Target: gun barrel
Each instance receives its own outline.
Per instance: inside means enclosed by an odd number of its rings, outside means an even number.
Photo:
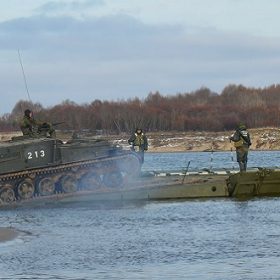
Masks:
[[[66,122],[55,122],[57,123],[52,123],[52,126],[56,126],[64,123]]]

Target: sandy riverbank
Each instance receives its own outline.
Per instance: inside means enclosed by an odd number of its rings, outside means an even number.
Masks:
[[[180,132],[174,131],[172,132],[148,132],[146,133],[149,143],[149,152],[175,152],[198,151],[229,151],[233,148],[233,144],[229,140],[229,136],[235,132],[233,131],[214,132],[192,131]],[[256,129],[249,129],[251,136],[252,143],[251,150],[280,150],[280,129],[276,128],[260,128]],[[99,135],[96,137],[105,138],[123,146],[128,146],[127,140],[130,136],[128,134],[110,135],[104,134],[106,135]],[[17,136],[22,135],[21,132],[13,132],[11,133],[0,133],[0,140],[3,141],[9,140],[13,136]],[[67,132],[57,131],[57,136],[59,139],[66,140],[70,139],[72,132]],[[87,136],[93,136],[94,134],[87,133]]]
[[[149,152],[186,152],[199,151],[197,152],[206,151],[229,151],[234,148],[233,143],[229,141],[229,138],[235,131],[212,132],[194,131],[189,131],[185,132],[158,132],[146,133],[149,141]],[[251,150],[280,150],[280,129],[276,128],[259,128],[257,129],[249,129],[252,142]],[[117,142],[124,145],[127,144],[126,134],[121,136],[114,136]]]
[[[0,227],[0,243],[8,241],[10,241],[16,238],[19,234],[16,230],[12,228],[8,228]]]

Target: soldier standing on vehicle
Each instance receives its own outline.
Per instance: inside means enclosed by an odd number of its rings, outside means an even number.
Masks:
[[[230,137],[230,141],[233,141],[236,149],[236,155],[238,164],[239,162],[240,172],[246,171],[247,167],[248,153],[251,142],[250,135],[246,128],[247,127],[243,124],[239,124],[234,134]]]
[[[136,132],[132,135],[131,136],[128,141],[129,144],[132,145],[132,149],[137,151],[141,157],[142,163],[144,162],[144,151],[147,151],[148,149],[148,143],[146,135],[144,134],[142,129],[138,128],[134,131]]]
[[[56,136],[55,131],[50,123],[45,122],[41,122],[34,119],[33,112],[29,109],[24,110],[24,115],[22,120],[20,124],[21,132],[22,130],[23,135],[33,137],[45,136],[49,136],[53,138]]]

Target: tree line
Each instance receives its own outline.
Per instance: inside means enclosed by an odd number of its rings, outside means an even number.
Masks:
[[[81,130],[102,130],[108,133],[113,133],[132,132],[136,127],[140,127],[147,131],[215,131],[232,130],[241,122],[246,124],[249,128],[253,128],[270,126],[277,127],[280,122],[280,85],[278,84],[263,88],[251,88],[240,85],[229,85],[219,94],[207,88],[201,88],[193,92],[165,96],[158,92],[152,92],[144,99],[135,98],[119,101],[107,101],[95,100],[90,103],[80,105],[68,100],[52,107],[45,108],[39,103],[34,103],[22,100],[16,103],[11,113],[1,116],[0,121],[0,129],[3,131],[19,129],[19,122],[23,115],[23,111],[27,108],[33,110],[37,119],[42,120],[46,120],[53,123],[61,122],[59,129],[80,131]]]

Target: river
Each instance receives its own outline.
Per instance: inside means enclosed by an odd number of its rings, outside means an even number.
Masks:
[[[53,207],[18,209],[14,210],[1,210],[0,223],[2,227],[13,227],[21,232],[16,240],[0,244],[0,279],[63,279],[67,280],[114,279],[197,279],[201,280],[254,279],[279,279],[280,243],[280,198],[257,198],[243,201],[227,198],[213,199],[178,200],[152,202],[126,202],[65,205]],[[175,171],[186,168],[186,164],[190,160],[189,171],[198,171],[205,169],[237,169],[236,163],[232,161],[232,153],[146,153],[143,171]],[[253,168],[258,166],[275,167],[280,160],[280,152],[250,152],[248,167]]]

